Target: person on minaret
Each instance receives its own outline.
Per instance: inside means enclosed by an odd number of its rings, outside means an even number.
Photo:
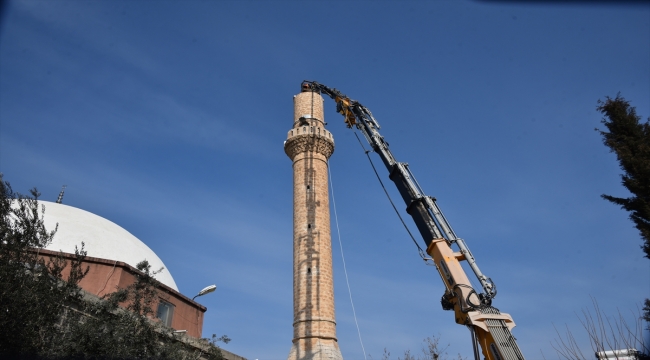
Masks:
[[[334,142],[332,134],[325,129],[322,95],[307,88],[303,88],[301,93],[294,96],[294,122],[284,146],[285,152],[293,162],[293,333],[292,346],[287,360],[343,360],[339,347],[336,334],[329,203],[328,188],[328,160],[334,150]]]

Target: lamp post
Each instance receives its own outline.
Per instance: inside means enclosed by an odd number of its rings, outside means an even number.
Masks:
[[[216,285],[210,285],[199,291],[199,293],[192,298],[193,302],[196,297],[202,296],[215,291],[217,287]],[[197,321],[196,326],[197,324],[197,331],[199,335],[201,334],[202,330],[202,321],[200,321],[200,315],[199,310],[200,309],[196,308],[197,316]]]
[[[193,301],[196,297],[202,296],[204,295],[215,291],[217,287],[216,285],[210,285],[201,290],[197,295],[192,298]]]

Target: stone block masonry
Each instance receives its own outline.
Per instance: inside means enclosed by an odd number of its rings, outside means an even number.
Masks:
[[[343,360],[336,337],[330,220],[328,189],[328,160],[334,150],[334,141],[330,132],[324,128],[323,99],[320,94],[312,92],[302,92],[294,97],[294,122],[284,146],[285,152],[293,162],[293,305],[293,341],[288,360]]]

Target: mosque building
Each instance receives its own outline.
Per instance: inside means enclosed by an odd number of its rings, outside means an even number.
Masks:
[[[100,216],[78,208],[62,204],[62,191],[57,202],[52,202],[39,200],[39,205],[44,205],[46,209],[43,215],[44,226],[48,231],[57,230],[52,242],[42,249],[37,249],[38,255],[46,259],[61,256],[68,261],[75,259],[75,247],[80,248],[82,241],[87,254],[82,264],[82,269],[89,268],[88,274],[77,284],[85,293],[98,298],[129,286],[136,282],[136,274],[140,273],[135,266],[143,260],[147,260],[153,272],[163,269],[154,276],[160,283],[157,289],[158,300],[153,306],[157,319],[163,324],[173,329],[177,333],[182,335],[183,342],[189,346],[202,347],[200,340],[202,335],[204,316],[207,308],[179,292],[178,288],[171,274],[160,258],[146,244],[118,225]],[[224,359],[231,360],[246,360],[245,358],[221,348]],[[62,275],[66,279],[70,271],[67,267]]]
[[[45,205],[46,209],[43,218],[45,227],[49,232],[59,226],[53,240],[46,248],[38,250],[40,256],[52,258],[62,253],[64,258],[69,261],[75,257],[75,246],[80,247],[83,241],[87,254],[81,267],[90,269],[78,285],[86,292],[99,297],[109,294],[134,283],[138,272],[136,265],[143,260],[148,260],[152,271],[164,269],[154,276],[161,283],[158,289],[158,300],[154,307],[158,319],[165,325],[194,338],[201,338],[203,325],[204,314],[207,308],[180,293],[172,275],[158,256],[147,245],[123,228],[104,218],[84,210],[63,204],[39,200],[39,205]]]

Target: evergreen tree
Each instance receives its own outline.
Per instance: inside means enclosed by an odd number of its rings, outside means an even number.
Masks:
[[[622,176],[622,183],[633,196],[626,198],[621,198],[603,194],[603,198],[616,204],[630,212],[630,218],[640,232],[645,244],[641,246],[646,257],[650,259],[650,122],[641,123],[634,107],[618,94],[614,99],[607,97],[605,101],[599,100],[597,110],[606,116],[602,121],[608,131],[603,131],[596,129],[602,135],[604,144],[609,147],[612,152],[616,153],[621,168],[624,172]]]
[[[605,101],[599,100],[597,110],[606,116],[602,120],[608,131],[597,130],[602,135],[604,144],[609,147],[611,152],[616,153],[619,164],[624,173],[621,175],[623,184],[633,196],[625,199],[604,194],[600,195],[605,199],[619,205],[624,209],[631,212],[630,217],[639,231],[644,242],[641,247],[646,257],[650,259],[650,119],[644,123],[640,122],[641,118],[636,113],[636,109],[630,106],[629,102],[617,94],[616,98],[607,97]],[[644,299],[643,319],[650,324],[650,299]]]

